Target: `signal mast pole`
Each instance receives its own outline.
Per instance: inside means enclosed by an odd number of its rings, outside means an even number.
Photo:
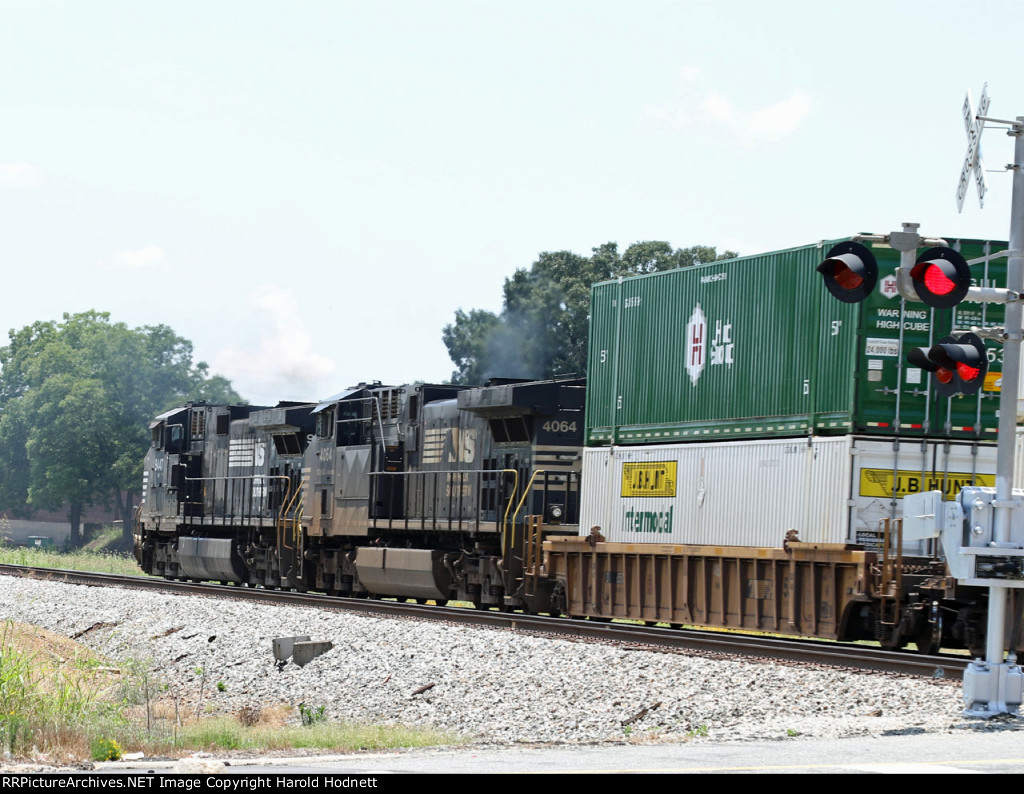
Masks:
[[[981,132],[986,121],[1010,126],[1006,134],[1015,139],[1014,160],[1005,167],[1012,172],[1011,220],[1007,256],[1007,289],[1010,296],[1005,305],[1005,322],[1003,330],[1003,368],[1000,394],[995,497],[990,503],[993,510],[992,537],[988,545],[996,555],[1000,552],[1020,554],[1021,538],[1014,536],[1014,510],[1024,508],[1024,492],[1013,490],[1016,436],[1017,404],[1020,387],[1022,330],[1024,326],[1024,197],[1024,115],[1013,121],[987,118],[988,99],[986,87],[976,116],[973,111],[969,94],[965,102],[964,120],[968,135],[968,152],[963,167],[957,193],[958,208],[962,210],[964,196],[972,169],[982,203],[986,189],[979,144]],[[964,673],[965,715],[985,717],[1019,713],[1024,687],[1024,676],[1016,660],[1016,647],[1011,647],[1006,655],[1006,622],[1009,586],[995,580],[989,587],[985,658],[971,663]],[[975,511],[984,511],[985,504],[969,505],[961,498],[969,532],[975,531]]]
[[[1010,545],[1014,503],[1013,485],[1017,407],[1020,379],[1020,357],[1024,309],[1019,299],[1006,304],[1005,311],[1005,335],[997,456],[995,534],[996,543]],[[1024,117],[1019,117],[1011,125],[1007,134],[1015,139],[1014,161],[1006,167],[1012,171],[1011,217],[1007,266],[1007,288],[1024,296]],[[1002,664],[1005,645],[1005,617],[1008,592],[1006,587],[991,587],[989,591],[989,609],[986,651],[986,661],[990,664]],[[999,121],[981,116],[978,121]]]

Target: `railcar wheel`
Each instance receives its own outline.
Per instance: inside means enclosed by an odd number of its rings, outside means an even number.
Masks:
[[[914,640],[917,646],[917,653],[925,655],[932,655],[938,652],[941,644],[942,633],[942,620],[940,615],[935,623],[927,622],[922,626],[914,636]]]

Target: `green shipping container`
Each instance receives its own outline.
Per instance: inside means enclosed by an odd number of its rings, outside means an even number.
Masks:
[[[962,303],[955,308],[938,310],[900,297],[895,282],[900,253],[886,245],[868,243],[879,264],[879,282],[869,298],[858,304],[843,303],[829,294],[816,268],[838,239],[792,249],[596,284],[592,290],[586,417],[588,444],[628,444],[846,433],[994,440],[996,434],[1002,346],[988,341],[989,370],[983,390],[970,396],[941,397],[931,385],[931,375],[907,363],[906,352],[914,347],[929,347],[946,335],[1002,324],[1003,310],[999,304]],[[1005,262],[1006,243],[944,238],[968,260],[985,259],[971,266],[978,286],[1005,286]]]

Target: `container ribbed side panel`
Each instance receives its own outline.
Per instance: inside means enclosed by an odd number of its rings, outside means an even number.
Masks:
[[[905,354],[914,347],[929,347],[943,337],[968,330],[972,325],[991,326],[1002,323],[1001,307],[965,303],[952,310],[935,310],[900,297],[895,286],[900,254],[885,245],[872,246],[879,268],[878,287],[860,304],[841,303],[829,294],[816,270],[835,241],[598,284],[593,288],[588,372],[587,443],[655,444],[696,441],[858,433],[875,435],[994,439],[1001,349],[990,343],[991,373],[981,394],[941,398],[931,384],[930,374],[908,364]],[[998,284],[1005,275],[1005,260],[993,260],[986,272],[981,265],[979,283]],[[1002,244],[954,240],[967,259],[998,248]]]
[[[845,437],[804,440],[770,440],[713,444],[703,443],[642,447],[589,448],[584,452],[581,533],[588,534],[592,526],[599,526],[607,541],[781,547],[789,529],[796,529],[802,542],[845,543],[846,515],[850,476],[849,440]],[[651,495],[641,495],[647,481]]]
[[[882,439],[854,435],[792,439],[589,448],[584,451],[581,535],[597,525],[608,542],[707,545],[780,548],[791,529],[803,543],[856,544],[872,549],[882,548],[882,519],[902,517],[902,498],[910,493],[939,489],[951,500],[964,485],[994,485],[996,447],[989,443],[927,439]],[[927,541],[904,544],[904,553],[921,554],[931,552]]]

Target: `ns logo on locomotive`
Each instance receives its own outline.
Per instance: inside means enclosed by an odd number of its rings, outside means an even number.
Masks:
[[[900,255],[885,243],[852,238],[596,284],[592,290],[587,380],[497,381],[481,386],[361,384],[320,402],[267,407],[190,404],[155,418],[135,533],[137,558],[145,571],[159,576],[324,592],[348,597],[387,596],[606,619],[617,618],[849,640],[871,638],[890,648],[980,647],[985,643],[985,589],[956,586],[934,538],[900,535],[902,504],[907,481],[985,483],[994,472],[998,378],[983,342],[961,327],[951,309],[930,309],[905,324],[894,289]],[[976,259],[1006,246],[964,239],[955,246]],[[993,255],[984,277],[995,278],[1006,265]],[[925,276],[927,288],[944,295],[945,284]],[[990,310],[985,322],[1000,322],[999,307]]]

